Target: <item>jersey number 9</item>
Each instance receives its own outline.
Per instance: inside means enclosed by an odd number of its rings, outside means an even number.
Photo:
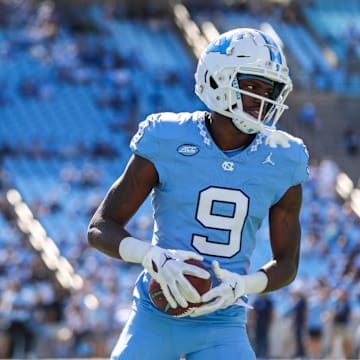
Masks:
[[[249,200],[247,196],[239,190],[234,189],[210,187],[201,191],[199,195],[196,217],[197,221],[205,228],[219,230],[227,233],[228,237],[226,242],[220,242],[200,234],[193,234],[192,243],[193,247],[198,250],[201,254],[230,258],[237,254],[241,249],[241,238],[245,220],[248,214]]]

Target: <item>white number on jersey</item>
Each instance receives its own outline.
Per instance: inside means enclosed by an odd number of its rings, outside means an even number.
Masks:
[[[203,227],[222,231],[228,234],[228,241],[221,243],[200,234],[193,234],[192,245],[202,254],[230,258],[239,252],[241,248],[241,241],[242,231],[248,212],[249,198],[239,190],[213,187],[210,187],[200,192],[196,217]],[[232,209],[232,211],[224,214],[217,213],[214,209],[216,204],[225,206]]]

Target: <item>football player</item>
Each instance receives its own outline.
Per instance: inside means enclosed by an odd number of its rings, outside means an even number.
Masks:
[[[302,201],[302,184],[307,178],[308,155],[303,141],[275,128],[282,113],[287,107],[284,103],[293,86],[283,51],[272,37],[256,29],[240,28],[222,34],[203,51],[195,75],[195,93],[210,110],[191,113],[164,113],[152,114],[141,123],[130,144],[133,153],[123,173],[113,184],[91,220],[88,235],[90,245],[111,256],[129,262],[142,264],[144,268],[135,285],[132,313],[112,353],[112,359],[131,360],[177,360],[183,356],[188,360],[255,359],[246,331],[246,295],[272,291],[285,286],[294,280],[298,269],[300,238],[299,214]],[[136,239],[124,228],[151,192],[155,227],[151,243],[143,239]],[[256,232],[265,218],[269,218],[270,240],[272,258],[256,272],[248,273],[249,265],[256,240]],[[205,303],[182,317],[174,317],[162,312],[153,305],[149,297],[148,287],[151,276],[158,281],[170,306],[174,308],[201,301]],[[207,279],[209,273],[183,261],[190,258],[200,260],[209,268],[214,286],[201,297],[183,275],[190,274]]]

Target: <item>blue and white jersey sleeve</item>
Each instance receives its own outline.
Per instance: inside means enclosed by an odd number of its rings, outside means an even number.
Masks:
[[[130,147],[133,153],[149,160],[154,164],[160,178],[161,183],[165,182],[169,175],[173,171],[174,165],[179,164],[179,161],[174,156],[173,150],[181,140],[189,138],[189,126],[192,122],[192,113],[177,113],[165,112],[163,113],[153,114],[147,117],[144,121],[139,124],[138,130],[131,140]]]
[[[155,115],[150,115],[143,121],[139,125],[137,133],[133,137],[130,144],[130,148],[134,153],[151,161],[154,162],[159,151],[159,143],[157,137],[153,135],[156,134],[157,118],[159,117]]]
[[[301,184],[307,180],[309,176],[309,154],[305,144],[301,141],[300,140],[298,150],[299,154],[298,163],[295,169],[293,180],[293,185]]]

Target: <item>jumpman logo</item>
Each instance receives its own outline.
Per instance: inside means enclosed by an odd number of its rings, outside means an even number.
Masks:
[[[234,285],[230,284],[229,285],[233,293],[234,299],[236,296],[237,281]]]
[[[164,267],[166,263],[170,260],[174,260],[174,258],[173,258],[167,254],[165,252],[164,257],[165,255],[165,259],[161,266],[162,267]]]
[[[275,164],[272,160],[271,158],[272,156],[272,152],[269,153],[269,154],[262,163],[263,164],[269,164],[273,166],[275,166]]]

